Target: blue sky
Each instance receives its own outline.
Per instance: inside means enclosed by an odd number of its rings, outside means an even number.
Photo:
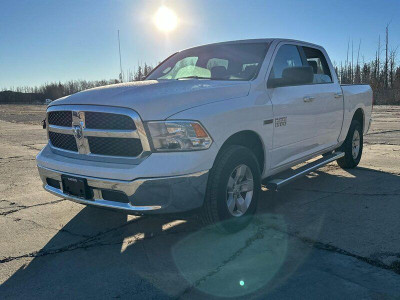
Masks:
[[[298,39],[313,42],[324,46],[330,55],[332,60],[337,62],[345,59],[348,39],[353,39],[355,52],[361,39],[361,52],[367,61],[374,57],[379,34],[383,42],[386,23],[390,22],[390,45],[394,48],[400,45],[400,0],[361,1],[339,0],[334,1],[266,0],[262,1],[252,0],[139,0],[135,1],[109,0],[91,0],[77,1],[55,0],[0,0],[0,88],[15,86],[31,86],[53,81],[64,81],[72,79],[85,79],[90,80],[118,78],[119,68],[117,30],[120,29],[123,68],[133,70],[140,61],[154,65],[176,50],[201,44],[229,40],[270,37],[281,37]],[[152,17],[158,8],[163,4],[175,11],[180,21],[176,30],[168,34],[160,32],[152,22]]]

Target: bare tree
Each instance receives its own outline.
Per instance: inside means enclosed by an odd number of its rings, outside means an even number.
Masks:
[[[398,47],[395,47],[397,48],[391,50],[389,55],[390,65],[389,79],[390,81],[390,88],[394,88],[395,73],[396,59]]]
[[[385,57],[384,72],[384,76],[383,83],[386,89],[388,88],[388,70],[389,58],[388,54],[389,36],[389,30],[388,28],[390,24],[389,22],[386,27],[386,31],[385,48]]]

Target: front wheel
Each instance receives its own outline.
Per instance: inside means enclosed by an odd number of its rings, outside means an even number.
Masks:
[[[228,232],[236,232],[246,227],[251,220],[256,210],[261,188],[261,177],[259,164],[255,156],[251,150],[242,146],[233,145],[224,149],[222,153],[218,155],[216,162],[211,170],[207,188],[206,199],[202,211],[202,219],[206,225],[215,225],[218,230]]]
[[[357,120],[353,120],[350,126],[348,134],[345,141],[341,147],[340,150],[344,152],[345,156],[337,160],[338,165],[342,168],[346,169],[347,168],[352,168],[356,167],[359,163],[361,159],[363,147],[363,134],[361,124]]]

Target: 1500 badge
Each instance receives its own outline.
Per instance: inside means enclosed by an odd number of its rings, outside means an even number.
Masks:
[[[279,118],[275,118],[275,127],[287,126],[286,125],[287,121],[287,117],[281,117]]]

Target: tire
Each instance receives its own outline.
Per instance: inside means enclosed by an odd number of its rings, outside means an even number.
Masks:
[[[358,120],[353,120],[350,126],[348,134],[343,144],[338,150],[345,152],[345,156],[337,160],[339,166],[344,169],[355,168],[359,163],[361,159],[363,147],[363,136],[362,127]],[[358,151],[357,148],[357,142],[358,144]],[[358,136],[358,142],[356,141]]]
[[[256,211],[261,189],[261,179],[260,168],[257,159],[252,151],[244,146],[232,145],[224,149],[218,155],[210,174],[208,181],[205,202],[202,208],[201,216],[202,220],[205,225],[214,225],[218,231],[232,233],[243,229],[248,225]]]

